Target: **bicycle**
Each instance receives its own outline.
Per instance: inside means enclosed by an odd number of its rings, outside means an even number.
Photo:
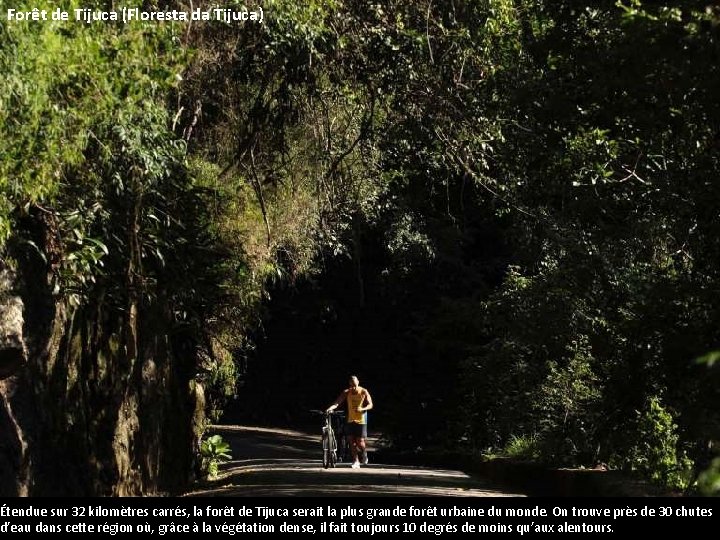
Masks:
[[[339,446],[335,431],[334,425],[333,417],[345,416],[343,412],[313,411],[324,416],[324,424],[322,430],[322,458],[323,468],[327,469],[335,467],[338,461],[339,447],[341,451],[341,457],[345,458],[347,444],[341,434]]]
[[[349,448],[345,431],[346,422],[345,421],[346,415],[344,411],[334,411],[332,419],[334,433],[336,437],[337,445],[337,462],[348,462],[350,459],[349,452]]]

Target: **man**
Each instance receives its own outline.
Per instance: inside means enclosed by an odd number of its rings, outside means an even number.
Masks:
[[[352,468],[360,468],[360,459],[365,466],[368,462],[366,447],[367,429],[367,411],[373,409],[373,404],[372,399],[368,390],[360,386],[357,376],[352,375],[350,379],[350,387],[344,390],[331,406],[327,410],[328,413],[334,410],[345,400],[347,405],[347,416],[346,433],[351,450],[353,459]]]

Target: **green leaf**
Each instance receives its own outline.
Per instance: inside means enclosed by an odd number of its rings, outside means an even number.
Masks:
[[[695,364],[704,364],[709,367],[713,367],[716,362],[720,361],[720,350],[716,351],[713,351],[695,359]]]

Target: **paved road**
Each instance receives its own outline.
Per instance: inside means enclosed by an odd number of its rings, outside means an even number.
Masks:
[[[386,465],[374,463],[372,450],[369,454],[370,464],[360,469],[351,469],[349,463],[341,463],[334,469],[322,469],[319,435],[300,431],[242,426],[224,426],[213,428],[212,432],[219,433],[230,443],[234,460],[223,465],[218,479],[191,492],[189,496],[432,496],[516,496],[521,494],[507,492],[501,488],[471,477],[460,471]]]

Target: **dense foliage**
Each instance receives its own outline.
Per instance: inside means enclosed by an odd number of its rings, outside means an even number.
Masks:
[[[235,415],[298,421],[306,410],[329,404],[352,372],[371,388],[377,405],[371,416],[400,448],[461,447],[473,453],[500,452],[570,465],[607,465],[636,471],[665,484],[685,489],[716,454],[720,438],[718,369],[693,362],[719,345],[720,158],[720,10],[705,1],[394,0],[385,2],[264,0],[264,24],[15,25],[0,25],[0,192],[0,234],[8,257],[35,251],[56,275],[58,294],[80,308],[107,296],[127,315],[137,306],[160,305],[197,352],[190,375],[207,386],[208,410],[214,420],[235,395]],[[26,222],[42,215],[56,223],[57,245],[36,245]]]

